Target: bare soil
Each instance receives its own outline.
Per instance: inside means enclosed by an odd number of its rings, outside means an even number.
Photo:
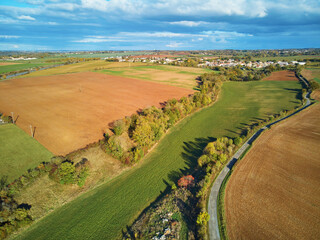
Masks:
[[[154,105],[159,107],[161,102],[174,98],[179,98],[193,93],[192,90],[161,84],[91,72],[51,76],[33,77],[20,79],[16,79],[0,82],[0,101],[1,111],[8,115],[14,112],[14,117],[17,118],[16,124],[30,135],[30,124],[35,132],[35,138],[50,151],[57,155],[64,155],[75,150],[83,147],[102,138],[104,132],[110,122],[131,115],[140,109]]]
[[[285,70],[283,71],[272,72],[271,75],[263,79],[265,81],[299,81],[297,77],[296,77],[294,72],[292,71]]]
[[[229,239],[319,239],[320,235],[320,143],[320,104],[311,107],[266,131],[255,143],[245,158],[238,163],[227,185],[225,199],[227,227]],[[316,93],[315,98],[320,96]]]

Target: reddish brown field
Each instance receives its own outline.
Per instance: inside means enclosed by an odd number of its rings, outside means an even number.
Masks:
[[[263,79],[265,81],[298,81],[298,79],[293,71],[283,70],[285,71],[282,71],[272,72],[271,75]]]
[[[139,109],[154,105],[160,107],[160,103],[172,98],[180,98],[194,92],[191,90],[155,83],[97,73],[87,72],[81,73],[61,75],[8,80],[0,83],[0,101],[1,111],[8,115],[14,112],[14,116],[18,118],[16,124],[30,135],[30,123],[35,129],[35,138],[49,150],[57,155],[64,155],[72,151],[85,146],[102,138],[103,131],[107,128],[109,123],[113,121],[135,113]]]
[[[228,237],[232,239],[320,239],[320,135],[320,105],[317,104],[266,131],[255,143],[245,158],[239,162],[231,176],[227,185],[225,199],[227,227]]]

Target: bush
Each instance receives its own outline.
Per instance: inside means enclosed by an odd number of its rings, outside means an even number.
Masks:
[[[115,134],[116,135],[121,135],[125,130],[125,122],[121,119],[116,121],[115,121],[113,125],[113,131]]]
[[[234,144],[237,146],[239,146],[242,142],[242,138],[240,137],[236,137],[234,140]]]
[[[67,161],[63,163],[57,168],[56,174],[58,178],[60,183],[63,184],[73,184],[75,181],[75,174],[76,172],[75,167],[73,164],[73,163]]]
[[[78,181],[77,183],[79,187],[82,187],[85,183],[86,179],[89,175],[89,168],[87,167],[83,167],[80,171],[78,175]]]
[[[197,218],[197,221],[196,221],[198,225],[203,225],[205,226],[208,222],[210,218],[209,214],[205,211],[202,212],[201,211]]]

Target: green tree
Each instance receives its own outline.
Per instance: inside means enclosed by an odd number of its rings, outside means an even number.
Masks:
[[[205,211],[202,212],[201,211],[197,218],[197,221],[196,221],[198,225],[206,225],[208,222],[210,218],[209,214]]]
[[[237,146],[239,146],[242,142],[242,138],[240,137],[236,137],[234,140],[234,144]]]
[[[73,184],[75,180],[75,171],[76,173],[75,167],[73,164],[73,163],[67,161],[63,163],[58,167],[57,174],[59,178],[61,184]]]

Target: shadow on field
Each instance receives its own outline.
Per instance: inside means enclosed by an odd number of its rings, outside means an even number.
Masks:
[[[197,166],[197,162],[198,158],[202,155],[203,151],[203,150],[209,142],[212,142],[216,140],[216,138],[212,137],[208,137],[206,138],[195,138],[195,140],[194,141],[184,142],[183,150],[184,150],[181,154],[182,158],[184,159],[187,166],[188,166],[188,170],[193,169]]]
[[[177,184],[178,180],[183,176],[187,175],[192,174],[198,183],[204,176],[206,172],[200,171],[194,171],[197,166],[197,162],[198,158],[202,155],[204,149],[208,143],[216,140],[216,138],[210,137],[205,138],[196,138],[192,141],[184,142],[183,149],[181,155],[185,162],[186,166],[184,169],[175,170],[170,172],[167,177],[168,180],[169,178],[169,182],[163,178],[163,181],[166,185],[166,189],[160,192],[159,196],[147,207],[146,207],[136,219],[134,223],[130,226],[127,225],[125,229],[122,230],[122,235],[125,236],[127,232],[133,240],[135,238],[134,233],[130,227],[138,220],[145,216],[148,210],[155,208],[158,203],[171,191],[172,187],[172,183]],[[178,207],[182,213],[195,211],[194,206],[193,199],[188,199],[187,204],[181,200],[178,199]],[[190,218],[189,214],[183,214],[182,216],[184,220],[187,224],[189,229],[193,229],[195,226],[195,220]],[[197,186],[192,190],[197,192]],[[197,172],[197,175],[194,173]]]
[[[302,90],[298,88],[297,89],[289,88],[284,88],[284,90],[286,90],[292,93],[296,93],[296,99],[301,100],[303,99],[302,94]]]

